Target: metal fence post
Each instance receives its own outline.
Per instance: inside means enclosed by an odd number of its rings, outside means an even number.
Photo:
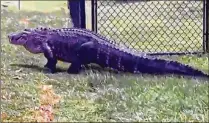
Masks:
[[[85,0],[75,0],[77,1],[72,0],[68,0],[68,8],[70,12],[70,16],[72,20],[74,27],[79,28],[86,28],[86,24],[85,20],[86,22],[85,15]]]
[[[20,4],[21,0],[18,0],[18,8],[20,11]]]
[[[98,32],[97,31],[97,0],[91,0],[91,11],[92,15],[90,16],[92,16],[91,20],[92,24],[91,22],[92,26],[92,31]]]
[[[206,26],[205,29],[206,29],[205,32],[206,30],[205,34],[205,38],[206,48],[206,52],[209,53],[209,14],[208,16],[209,12],[209,2],[206,0],[205,0],[206,4],[205,5],[205,23],[206,21],[205,26]]]

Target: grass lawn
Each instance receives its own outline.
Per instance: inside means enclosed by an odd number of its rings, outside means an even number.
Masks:
[[[67,8],[67,0],[57,1],[28,1],[20,0],[20,6],[21,10],[34,11],[48,12],[55,11],[55,10],[60,8],[61,7],[65,8],[66,10]],[[8,4],[8,2],[9,2],[10,8],[14,8],[15,6],[18,7],[18,1],[5,1],[1,1],[2,4]]]
[[[124,73],[117,74],[106,71],[92,69],[88,70],[84,70],[80,75],[71,75],[66,73],[69,64],[59,62],[58,65],[60,72],[53,74],[48,73],[43,67],[46,61],[43,55],[33,55],[21,47],[14,46],[8,43],[6,36],[8,33],[20,30],[29,27],[45,26],[56,27],[64,27],[71,26],[70,23],[66,23],[67,14],[60,10],[57,10],[52,12],[14,11],[6,11],[6,10],[1,13],[2,18],[1,23],[2,26],[1,35],[1,111],[2,121],[33,121],[37,120],[30,117],[34,114],[35,107],[41,106],[43,100],[40,96],[40,85],[52,85],[54,92],[62,98],[53,107],[54,118],[52,118],[54,122],[77,121],[182,121],[180,122],[189,121],[205,122],[209,121],[208,116],[208,81],[201,79],[182,78],[172,77],[144,75],[136,75]],[[205,72],[208,73],[208,59],[207,54],[200,56],[183,56],[163,57],[163,58],[176,60],[186,64],[188,64]],[[89,85],[93,85],[93,88]]]

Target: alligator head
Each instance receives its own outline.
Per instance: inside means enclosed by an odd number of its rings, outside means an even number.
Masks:
[[[34,29],[26,29],[20,32],[15,32],[8,35],[9,41],[11,44],[24,46],[26,50],[27,50],[32,53],[43,53],[42,49],[42,45],[44,42],[46,38],[47,40],[47,29],[43,28],[36,28]]]

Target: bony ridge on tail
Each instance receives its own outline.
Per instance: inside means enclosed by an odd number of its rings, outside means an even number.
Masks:
[[[181,75],[205,77],[209,78],[209,76],[201,71],[184,64],[175,61],[171,61],[160,59],[154,58],[144,55],[144,53],[137,53],[124,46],[117,45],[111,40],[99,34],[92,31],[86,29],[72,28],[62,28],[58,29],[46,28],[36,28],[32,29],[26,29],[22,31],[9,34],[8,37],[11,44],[24,46],[26,50],[30,52],[35,54],[39,53],[43,53],[47,61],[45,67],[49,68],[52,74],[56,72],[56,68],[57,60],[67,62],[71,64],[67,71],[68,73],[75,74],[80,73],[82,65],[87,65],[91,63],[97,64],[104,68],[111,68],[120,71],[134,73],[160,74],[176,74]]]

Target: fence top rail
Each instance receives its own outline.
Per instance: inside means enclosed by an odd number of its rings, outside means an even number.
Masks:
[[[111,2],[139,2],[143,1],[143,2],[156,1],[169,1],[167,0],[118,0],[116,1],[117,0]],[[205,0],[168,0],[171,1],[207,1]],[[101,1],[104,2],[110,2],[108,1]],[[98,0],[96,0],[96,1],[97,1]]]

